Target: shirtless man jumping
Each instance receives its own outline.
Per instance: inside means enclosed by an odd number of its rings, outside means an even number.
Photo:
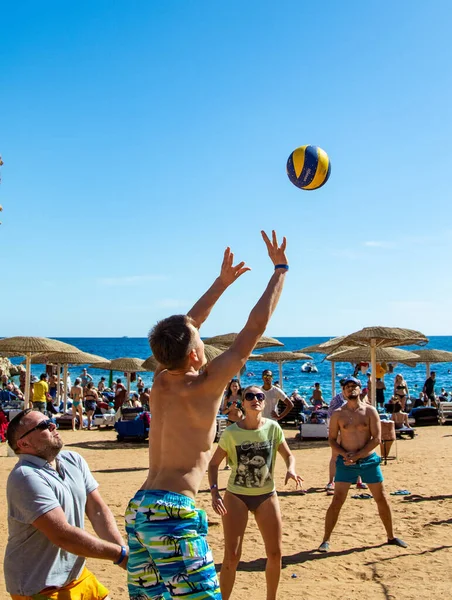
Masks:
[[[204,345],[199,334],[199,329],[224,291],[249,268],[242,262],[233,267],[233,255],[228,247],[225,252],[220,274],[211,287],[186,315],[176,315],[158,322],[150,333],[149,340],[153,354],[161,367],[156,371],[151,392],[152,415],[149,447],[150,469],[145,483],[130,502],[126,514],[126,528],[129,540],[128,583],[130,598],[144,600],[168,599],[183,596],[195,599],[222,599],[211,552],[206,541],[207,521],[205,512],[196,508],[194,500],[207,467],[215,432],[216,419],[225,386],[232,377],[240,371],[265,329],[280,297],[288,267],[285,253],[286,239],[279,245],[274,231],[271,240],[262,232],[274,270],[266,289],[251,313],[246,324],[230,348],[215,359],[200,374],[200,370],[205,364]]]
[[[399,538],[394,537],[391,511],[383,484],[383,477],[380,466],[381,459],[373,450],[380,445],[381,429],[379,415],[374,407],[360,401],[361,382],[354,377],[347,377],[343,383],[343,395],[347,403],[334,411],[331,418],[329,428],[329,444],[337,454],[334,496],[326,514],[324,539],[318,550],[322,552],[328,552],[330,536],[337,522],[341,508],[345,501],[351,484],[356,482],[360,475],[363,482],[367,483],[370,491],[377,504],[379,514],[387,533],[388,543],[406,548],[407,544]],[[340,432],[340,444],[336,441]]]

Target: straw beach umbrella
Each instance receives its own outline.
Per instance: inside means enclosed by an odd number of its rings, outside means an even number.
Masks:
[[[430,367],[431,363],[445,363],[452,362],[452,352],[448,351],[432,349],[425,349],[421,350],[416,350],[417,359],[402,361],[409,366],[415,366],[419,363],[426,363],[426,377],[430,377]]]
[[[299,352],[285,351],[274,351],[272,352],[264,353],[260,355],[251,356],[247,359],[253,361],[266,362],[277,363],[279,368],[279,379],[282,390],[283,388],[283,370],[282,366],[284,362],[291,362],[303,360],[312,360],[312,357],[310,355]]]
[[[228,347],[218,347],[208,344],[204,344],[204,348],[206,363],[210,362],[215,358],[223,353]],[[159,364],[152,354],[142,363],[142,368],[146,371],[154,372],[157,368]]]
[[[203,340],[205,344],[213,345],[218,346],[230,347],[234,342],[237,337],[238,333],[230,333],[216,336]],[[282,347],[284,344],[278,340],[274,338],[266,336],[262,336],[257,343],[255,347],[260,349],[269,347],[278,346]]]
[[[131,373],[147,371],[143,367],[144,360],[139,358],[133,358],[123,357],[111,360],[109,364],[109,370],[114,371],[120,371],[126,374],[127,378],[127,393],[130,394],[130,379]]]
[[[313,353],[328,354],[333,351],[346,350],[351,349],[357,347],[357,344],[349,345],[351,344],[345,345],[342,343],[346,336],[339,336],[319,344],[315,344],[301,349],[301,350],[294,352],[306,352]],[[331,362],[332,393],[332,397],[336,396],[335,395],[335,363]]]
[[[30,393],[31,358],[33,354],[64,351],[77,352],[77,348],[69,344],[53,339],[38,337],[33,337],[17,336],[0,340],[0,352],[13,352],[20,356],[25,356],[26,360],[25,407],[28,407]]]
[[[369,346],[371,350],[370,356],[371,368],[371,400],[374,407],[376,403],[376,351],[377,347],[416,345],[424,345],[428,343],[428,338],[420,332],[415,330],[392,327],[373,326],[375,327],[367,327],[346,336],[341,341],[341,345],[346,345],[361,344]]]
[[[326,341],[319,344],[316,344],[294,351],[297,352],[318,353],[327,354],[341,347],[345,348],[357,346],[359,344],[348,344],[347,346],[341,346],[346,336],[339,336]]]
[[[32,364],[50,364],[57,365],[58,377],[58,393],[59,395],[60,383],[60,366],[63,365],[64,393],[64,402],[63,411],[66,412],[67,404],[67,395],[68,365],[81,365],[104,362],[107,359],[96,355],[78,350],[75,352],[56,352],[37,355],[33,356],[31,360]]]
[[[204,344],[204,348],[206,360],[206,364],[210,363],[213,359],[222,354],[222,353],[229,348],[225,346],[215,346],[208,344]],[[144,362],[142,366],[144,370],[151,372],[155,372],[159,364],[153,355],[150,355]],[[240,375],[242,375],[246,369],[246,365],[241,368]],[[259,355],[250,355],[253,357],[257,357]]]
[[[371,356],[371,347],[357,347],[351,349],[338,351],[326,357],[327,360],[333,362],[349,362],[353,364],[360,362],[370,362]],[[417,352],[415,353],[398,348],[384,347],[377,347],[375,350],[376,361],[381,362],[387,362],[385,361],[395,362],[408,361],[417,359]]]

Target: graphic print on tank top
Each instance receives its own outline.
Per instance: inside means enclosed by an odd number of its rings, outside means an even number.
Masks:
[[[272,468],[273,444],[273,440],[268,440],[259,442],[244,441],[240,446],[235,446],[237,458],[237,466],[234,485],[247,488],[259,488],[264,486],[271,478]]]

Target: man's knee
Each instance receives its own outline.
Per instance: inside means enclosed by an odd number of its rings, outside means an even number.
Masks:
[[[340,510],[343,505],[345,502],[347,497],[347,493],[339,492],[336,488],[330,507],[333,510]]]

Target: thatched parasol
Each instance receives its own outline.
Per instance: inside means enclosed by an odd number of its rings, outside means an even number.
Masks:
[[[0,352],[13,352],[17,355],[26,357],[26,371],[25,394],[25,407],[28,407],[30,394],[30,382],[31,366],[30,361],[33,354],[48,352],[68,351],[73,352],[79,351],[76,347],[57,340],[39,337],[33,337],[17,336],[0,340]]]
[[[283,389],[283,371],[282,366],[284,362],[292,362],[302,360],[312,360],[312,357],[306,354],[300,352],[284,351],[274,351],[272,352],[264,353],[261,355],[251,355],[247,360],[253,361],[266,362],[277,363],[279,368],[279,378],[281,389]]]
[[[215,358],[220,355],[225,351],[228,350],[228,346],[215,346],[208,344],[204,344],[204,348],[206,361],[206,365],[210,362]],[[151,355],[144,361],[142,366],[145,371],[155,372],[159,364],[153,355]],[[262,355],[251,355],[248,360],[251,360],[251,357],[257,359]],[[243,366],[242,371],[246,368]]]
[[[143,366],[144,360],[139,358],[122,357],[111,360],[110,362],[104,363],[93,364],[92,367],[101,369],[106,370],[115,371],[119,371],[125,373],[127,377],[127,393],[130,394],[130,377],[131,373],[139,372],[143,372],[147,370]]]
[[[341,342],[344,345],[363,344],[369,346],[371,350],[371,397],[372,403],[375,407],[376,401],[376,347],[415,345],[424,345],[428,343],[428,339],[425,335],[418,331],[393,327],[386,327],[376,326],[374,327],[366,327],[361,330],[345,336]]]
[[[58,366],[57,372],[58,380],[57,384],[58,394],[60,389],[60,366],[63,365],[64,395],[64,402],[63,411],[66,412],[67,402],[67,396],[68,364],[81,365],[95,363],[99,363],[106,360],[105,358],[78,350],[75,352],[56,352],[34,355],[31,360],[31,364],[52,364]]]
[[[339,336],[326,341],[319,344],[316,344],[303,348],[295,352],[319,353],[326,354],[330,353],[334,349],[339,348],[346,336]],[[354,347],[358,344],[350,344],[346,347]]]
[[[236,333],[230,333],[212,337],[204,340],[204,343],[217,346],[223,346],[228,347],[232,345],[236,338],[238,334]],[[260,349],[269,347],[278,346],[284,346],[284,344],[277,339],[265,336],[262,336],[257,343],[255,347]]]
[[[224,346],[220,348],[209,344],[204,344],[204,348],[206,363],[208,363],[221,354],[228,348]],[[150,371],[154,372],[157,368],[159,364],[152,354],[151,356],[143,362],[142,368],[146,371]]]
[[[426,377],[430,377],[430,363],[443,363],[452,362],[452,352],[442,350],[430,349],[424,349],[422,350],[416,350],[417,359],[402,361],[406,364],[411,367],[415,367],[417,363],[426,363]]]
[[[350,362],[354,364],[360,362],[370,362],[371,358],[371,347],[357,347],[351,349],[338,351],[326,357],[327,360],[334,362]],[[392,362],[396,362],[412,360],[417,358],[417,353],[410,352],[399,348],[381,347],[377,347],[375,351],[377,362],[384,362],[388,361]]]
[[[107,362],[107,359],[93,354],[80,351],[74,352],[55,352],[39,354],[32,357],[31,362],[33,364],[40,364],[67,365],[69,364],[78,365]]]

